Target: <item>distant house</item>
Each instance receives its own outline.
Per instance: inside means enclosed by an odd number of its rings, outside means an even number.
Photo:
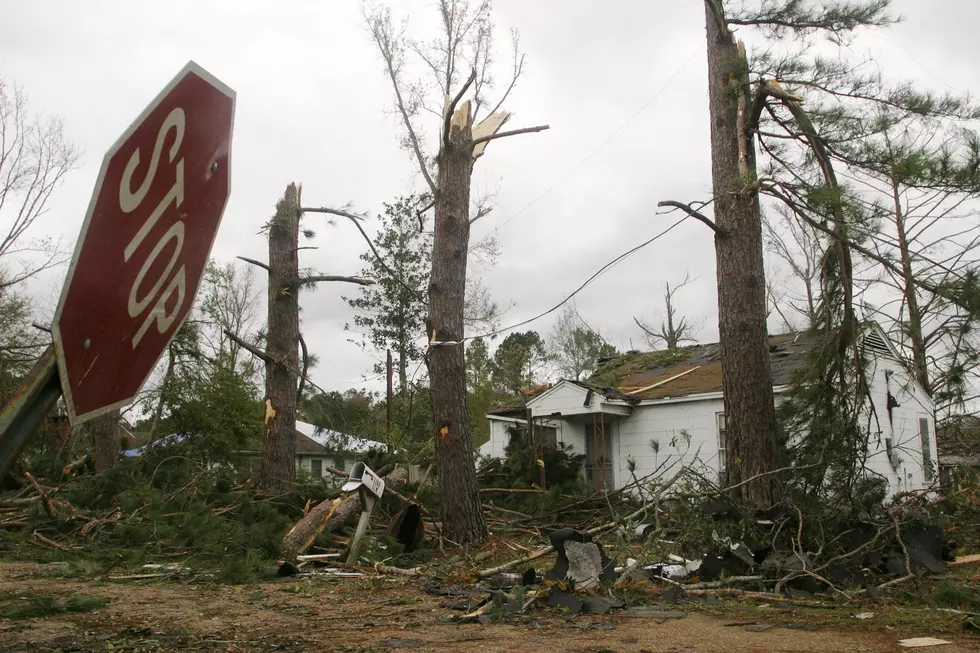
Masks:
[[[708,344],[668,351],[628,354],[606,362],[589,382],[563,380],[527,401],[526,405],[506,407],[489,412],[490,440],[478,449],[482,456],[503,457],[511,438],[527,437],[529,430],[539,447],[561,442],[586,455],[584,476],[594,487],[621,488],[633,479],[653,474],[669,455],[690,465],[699,449],[698,461],[717,476],[725,467],[725,421],[719,344]],[[868,372],[872,399],[878,419],[869,443],[870,456],[866,464],[871,473],[886,480],[891,493],[930,486],[934,483],[937,458],[933,402],[909,373],[893,344],[879,326],[870,324],[863,331],[864,347],[870,357]],[[784,400],[794,371],[805,365],[812,341],[803,334],[782,334],[768,339],[776,404]]]
[[[330,467],[348,472],[358,458],[371,449],[384,448],[384,444],[329,430],[317,430],[314,425],[297,420],[296,425],[297,437],[296,454],[298,471],[302,470],[316,478],[328,477],[335,478],[325,468]]]
[[[331,431],[319,431],[311,424],[297,420],[295,434],[296,468],[315,478],[325,478],[333,480],[337,477],[329,472],[328,467],[348,472],[358,457],[373,448],[384,448],[383,444]],[[178,434],[172,434],[159,439],[151,445],[144,445],[138,448],[122,451],[124,457],[137,457],[143,455],[149,446],[156,447],[168,446],[182,442],[186,436]],[[256,462],[261,459],[261,442],[254,442],[249,448],[238,453]]]

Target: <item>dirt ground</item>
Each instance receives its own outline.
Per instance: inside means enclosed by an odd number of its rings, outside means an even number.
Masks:
[[[440,605],[455,600],[425,594],[403,578],[317,579],[239,586],[150,582],[110,582],[62,577],[57,567],[29,564],[0,564],[0,602],[9,605],[39,597],[53,597],[62,602],[72,597],[100,597],[109,603],[90,612],[11,620],[0,618],[0,652],[103,652],[210,651],[225,652],[295,651],[382,652],[405,649],[422,651],[635,653],[652,652],[746,653],[755,652],[877,652],[906,650],[896,645],[899,638],[915,636],[941,636],[954,644],[924,650],[955,653],[980,650],[980,638],[922,631],[922,619],[905,624],[898,612],[889,619],[887,613],[843,630],[813,611],[742,606],[713,616],[693,606],[672,606],[663,609],[685,611],[685,617],[672,619],[628,616],[622,611],[606,616],[574,616],[543,608],[488,624],[453,625],[445,620],[460,614]],[[801,624],[812,624],[825,622],[814,632],[789,628]],[[774,624],[762,633],[748,630],[748,623]]]

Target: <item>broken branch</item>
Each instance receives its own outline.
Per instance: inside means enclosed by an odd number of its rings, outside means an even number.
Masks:
[[[452,117],[455,111],[457,105],[465,93],[476,79],[476,70],[473,69],[470,76],[459,91],[451,101],[446,109],[444,120],[442,144],[444,146],[449,143]]]
[[[670,207],[682,210],[689,216],[694,218],[701,222],[713,230],[715,234],[722,237],[726,235],[724,231],[708,218],[687,204],[676,201],[659,201],[657,207]]]
[[[377,283],[374,279],[362,277],[339,276],[333,275],[316,275],[314,276],[304,277],[300,279],[301,284],[309,284],[321,282],[331,282],[335,281],[352,283],[365,286],[374,285]]]
[[[257,260],[245,257],[239,256],[238,255],[238,259],[264,269],[267,271],[271,271],[270,266]]]
[[[500,138],[528,133],[535,133],[550,129],[550,125],[542,125],[538,126],[507,131],[490,134],[477,138],[472,141],[472,145],[476,145]]]

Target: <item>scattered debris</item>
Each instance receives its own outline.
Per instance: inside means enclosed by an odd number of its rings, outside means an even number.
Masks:
[[[854,614],[854,618],[861,620],[867,620],[872,618],[875,616],[873,612],[860,612],[862,613]]]
[[[951,644],[953,642],[930,637],[919,637],[900,640],[898,644],[904,648],[917,648],[928,647]]]
[[[764,632],[770,630],[775,627],[776,624],[764,623],[762,624],[752,624],[747,626],[747,632]]]

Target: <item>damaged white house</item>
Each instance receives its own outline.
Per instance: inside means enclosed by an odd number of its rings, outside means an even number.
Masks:
[[[667,351],[623,355],[606,362],[589,382],[562,380],[528,400],[527,404],[496,409],[485,415],[490,424],[490,440],[479,448],[480,455],[502,458],[512,437],[530,437],[537,446],[548,447],[560,442],[586,455],[584,474],[588,482],[596,487],[618,488],[657,471],[667,458],[695,464],[696,451],[699,463],[717,476],[725,467],[725,422],[719,345],[709,344]],[[878,325],[868,324],[862,334],[874,412],[866,466],[869,474],[887,480],[889,494],[928,487],[934,484],[937,460],[933,402],[907,369],[895,347]],[[774,396],[777,405],[784,399],[794,372],[806,363],[811,341],[803,334],[783,334],[769,337]]]

